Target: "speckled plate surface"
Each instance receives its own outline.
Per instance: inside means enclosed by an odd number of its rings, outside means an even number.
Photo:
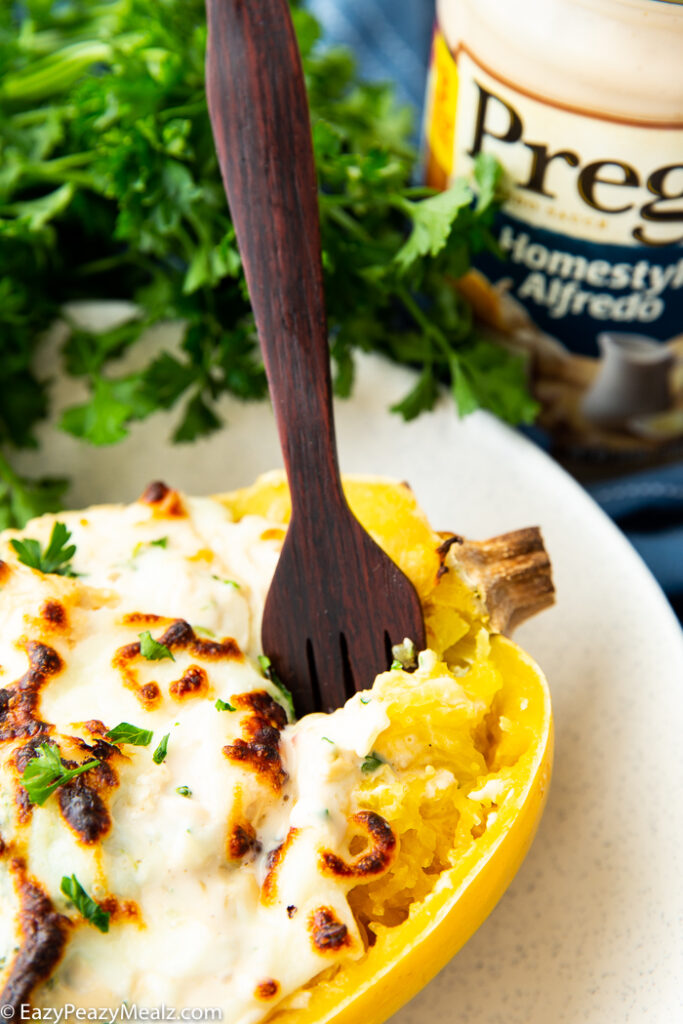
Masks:
[[[336,408],[343,469],[408,479],[435,526],[482,538],[520,526],[540,524],[554,565],[558,604],[519,631],[517,639],[539,660],[552,686],[557,735],[554,778],[547,809],[531,852],[498,908],[445,970],[394,1018],[392,1024],[426,1024],[429,1020],[465,1024],[623,1024],[627,1022],[674,1024],[683,1019],[683,646],[680,628],[652,577],[620,533],[574,481],[531,444],[483,413],[459,422],[447,398],[433,413],[407,425],[385,410],[411,385],[411,374],[372,358],[361,360],[355,397]],[[262,471],[282,463],[269,407],[225,401],[229,429],[199,444],[172,448],[167,442],[174,416],[165,414],[134,428],[126,443],[96,452],[51,429],[45,431],[42,450],[23,457],[26,470],[68,474],[74,479],[72,506],[134,498],[155,477],[193,493],[208,493],[244,485]],[[55,395],[55,411],[79,397],[59,383]],[[150,348],[168,341],[174,330],[168,327],[149,338]]]

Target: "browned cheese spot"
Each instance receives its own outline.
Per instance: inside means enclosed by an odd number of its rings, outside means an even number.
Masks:
[[[185,620],[175,619],[157,640],[172,652],[185,651],[198,659],[211,661],[230,660],[243,660],[244,656],[235,640],[229,637],[216,641],[199,637]],[[156,681],[142,686],[139,681],[139,667],[150,664],[142,655],[140,648],[140,640],[120,647],[115,653],[112,663],[122,676],[125,686],[134,692],[145,709],[151,710],[161,702],[161,692]],[[182,679],[171,685],[174,696],[204,695],[206,690],[192,690],[199,682],[197,676],[190,680],[188,673],[195,671],[204,672],[197,666],[192,666],[186,674],[187,692],[182,692],[186,687],[181,687]],[[136,626],[141,621],[136,620]],[[174,686],[179,688],[173,691]]]
[[[172,621],[165,617],[151,613],[133,612],[124,614],[120,620],[122,625],[152,626]]]
[[[6,983],[0,994],[0,1006],[5,1005],[12,1007],[19,1015],[21,1004],[27,1004],[36,985],[48,978],[61,958],[67,940],[69,924],[66,918],[56,912],[50,900],[37,883],[28,877],[24,863],[17,858],[9,863],[20,904],[19,921],[21,933],[21,943],[10,969]]]
[[[264,904],[271,904],[277,899],[277,878],[280,867],[286,854],[299,834],[299,829],[290,828],[285,839],[280,845],[269,852],[266,859],[267,872],[261,890],[261,899]]]
[[[264,980],[257,984],[254,993],[255,998],[265,1001],[271,1000],[276,997],[280,989],[279,983],[275,980],[270,978]]]
[[[51,731],[51,726],[37,718],[36,713],[40,689],[44,682],[60,672],[64,665],[57,652],[47,645],[33,641],[29,641],[24,644],[29,662],[29,669],[21,678],[6,688],[0,690],[0,741],[31,737]]]
[[[309,928],[314,948],[321,953],[337,951],[345,946],[349,946],[351,942],[347,926],[337,919],[332,908],[320,907],[313,912],[309,919]]]
[[[83,762],[97,757],[100,764],[62,786],[57,792],[60,811],[65,821],[84,845],[93,845],[102,839],[111,829],[112,821],[105,801],[111,790],[118,786],[119,781],[117,772],[111,764],[107,763],[107,758],[120,757],[119,751],[101,739],[90,747],[81,740],[76,743],[88,752]],[[76,762],[66,761],[66,765],[70,768],[76,766]]]
[[[243,717],[241,724],[243,736],[223,748],[224,755],[230,760],[241,764],[254,772],[265,781],[277,792],[282,788],[288,776],[282,765],[279,745],[280,733],[287,722],[286,714],[281,706],[264,690],[235,696],[231,698],[235,708],[249,710],[249,714]]]
[[[119,900],[115,895],[108,895],[103,899],[98,901],[101,908],[111,915],[112,921],[121,921],[142,924],[143,920],[141,911],[137,903],[133,900]]]
[[[4,585],[9,577],[11,573],[11,568],[7,563],[0,559],[0,585]]]
[[[41,622],[45,628],[55,632],[63,631],[68,628],[68,618],[66,610],[60,602],[55,600],[46,600],[39,611]]]
[[[349,863],[330,851],[321,851],[321,867],[324,873],[347,878],[366,878],[376,876],[385,872],[393,861],[396,851],[396,840],[390,827],[384,818],[374,812],[362,811],[353,815],[349,821],[366,832],[373,843],[372,847]]]
[[[286,909],[287,914],[290,919],[294,917],[297,912],[298,908],[294,905],[289,905]]]
[[[227,858],[232,861],[240,860],[250,853],[258,853],[261,849],[261,844],[256,837],[255,831],[252,825],[246,821],[233,825],[230,829],[228,834],[227,851]]]
[[[205,697],[208,693],[208,677],[206,671],[199,666],[191,665],[185,672],[181,678],[173,682],[170,686],[170,691],[171,696],[180,701],[192,697]]]
[[[151,506],[157,518],[181,518],[186,517],[187,513],[180,496],[177,491],[170,488],[164,483],[159,480],[148,485],[141,497],[140,501]]]

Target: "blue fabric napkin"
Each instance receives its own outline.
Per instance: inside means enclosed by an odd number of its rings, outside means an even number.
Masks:
[[[356,54],[362,73],[368,78],[393,81],[397,87],[399,99],[412,105],[418,114],[422,109],[431,35],[434,19],[434,0],[309,0],[309,7],[322,22],[328,41],[348,45]],[[683,622],[683,462],[589,486],[588,491],[626,534],[660,583]]]

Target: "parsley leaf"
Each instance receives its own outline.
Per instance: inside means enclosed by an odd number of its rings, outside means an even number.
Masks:
[[[151,635],[150,631],[145,631],[139,634],[140,644],[140,652],[143,657],[148,660],[153,661],[168,659],[175,661],[174,655],[168,647],[154,639]]]
[[[412,230],[408,239],[395,256],[395,261],[399,268],[400,273],[404,273],[414,265],[421,257],[429,255],[436,256],[443,250],[451,234],[454,223],[463,210],[467,210],[474,199],[473,192],[464,180],[458,178],[448,190],[417,202],[406,200],[402,208],[408,213],[412,222]]]
[[[382,764],[386,763],[373,752],[372,754],[366,755],[361,765],[361,772],[365,774],[373,772],[379,768]]]
[[[72,535],[63,522],[55,522],[48,545],[43,552],[40,542],[32,538],[26,538],[22,540],[12,539],[10,543],[17,555],[20,562],[43,573],[75,577],[76,573],[72,569],[70,563],[76,551],[75,545],[67,545]]]
[[[137,746],[147,746],[151,743],[153,736],[153,731],[140,728],[128,723],[122,722],[105,734],[105,738],[116,744],[127,744]]]
[[[190,788],[186,786],[181,786],[176,788],[176,793],[184,797],[189,798],[192,796],[192,792]]]
[[[89,896],[76,877],[76,875],[62,877],[60,890],[73,904],[83,917],[101,932],[106,934],[109,930],[110,913],[104,909]]]
[[[72,779],[99,765],[100,761],[96,759],[91,760],[72,769],[67,769],[61,760],[58,749],[50,744],[44,743],[38,747],[38,755],[29,760],[24,770],[21,781],[32,803],[41,806],[59,788]]]
[[[153,755],[153,760],[155,764],[159,765],[166,759],[168,748],[168,742],[170,737],[170,733],[164,736],[160,742]]]
[[[219,711],[228,711],[232,712],[236,711],[236,707],[229,702],[223,700],[219,698],[215,703],[215,708]]]
[[[270,659],[265,655],[258,655],[258,661],[263,674],[276,688],[279,692],[279,702],[286,712],[288,721],[292,722],[296,720],[296,716],[293,698],[290,690],[283,684],[274,671]]]

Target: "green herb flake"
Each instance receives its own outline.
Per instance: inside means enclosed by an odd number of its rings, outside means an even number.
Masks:
[[[153,760],[155,764],[160,765],[166,758],[168,750],[168,742],[170,737],[170,733],[164,736],[160,742],[153,755]]]
[[[140,653],[146,660],[155,661],[166,659],[175,660],[174,656],[169,648],[152,637],[150,631],[145,631],[139,634],[140,644]]]
[[[58,749],[44,742],[38,749],[38,755],[29,760],[22,776],[22,783],[32,803],[41,807],[55,791],[66,783],[92,768],[97,767],[101,762],[95,758],[73,769],[67,769],[61,760]]]
[[[335,745],[335,742],[331,739],[325,736],[320,737],[322,740],[327,742],[330,744]]]
[[[366,697],[368,698],[361,697],[360,699],[360,703],[364,705],[366,705],[370,703],[372,699],[371,697]]]
[[[151,743],[153,736],[153,731],[140,728],[128,723],[122,722],[105,734],[105,738],[116,744],[126,744],[146,747]]]
[[[176,793],[186,798],[192,797],[192,790],[187,786],[181,786],[176,788]]]
[[[265,655],[258,655],[258,661],[263,674],[275,687],[278,691],[279,695],[278,703],[283,707],[287,714],[288,721],[292,722],[296,720],[296,716],[293,698],[290,690],[283,684],[274,671],[272,665],[271,660]]]
[[[216,633],[208,627],[198,626],[194,626],[192,627],[195,632],[216,639]]]
[[[234,588],[238,590],[241,589],[241,585],[234,580],[226,578],[220,577],[212,573],[212,579]]]
[[[63,522],[55,522],[47,548],[43,551],[39,541],[32,538],[26,538],[22,540],[12,539],[10,542],[20,562],[43,573],[60,575],[70,577],[76,577],[70,563],[76,551],[76,546],[68,543],[72,535]]]
[[[110,913],[106,911],[90,897],[74,875],[63,877],[61,883],[61,891],[71,902],[83,917],[102,933],[107,933],[109,929]]]
[[[229,702],[218,698],[215,703],[215,708],[219,711],[227,711],[234,712],[238,709]]]
[[[156,547],[166,549],[167,547],[169,538],[165,536],[151,541],[141,541],[134,546],[133,553],[133,558],[137,557],[142,552],[152,547]]]
[[[395,660],[392,661],[390,668],[392,671],[395,670],[403,670],[403,664],[399,661],[395,659]]]
[[[365,774],[373,772],[379,768],[382,764],[386,763],[373,752],[365,757],[361,765],[361,772]]]

